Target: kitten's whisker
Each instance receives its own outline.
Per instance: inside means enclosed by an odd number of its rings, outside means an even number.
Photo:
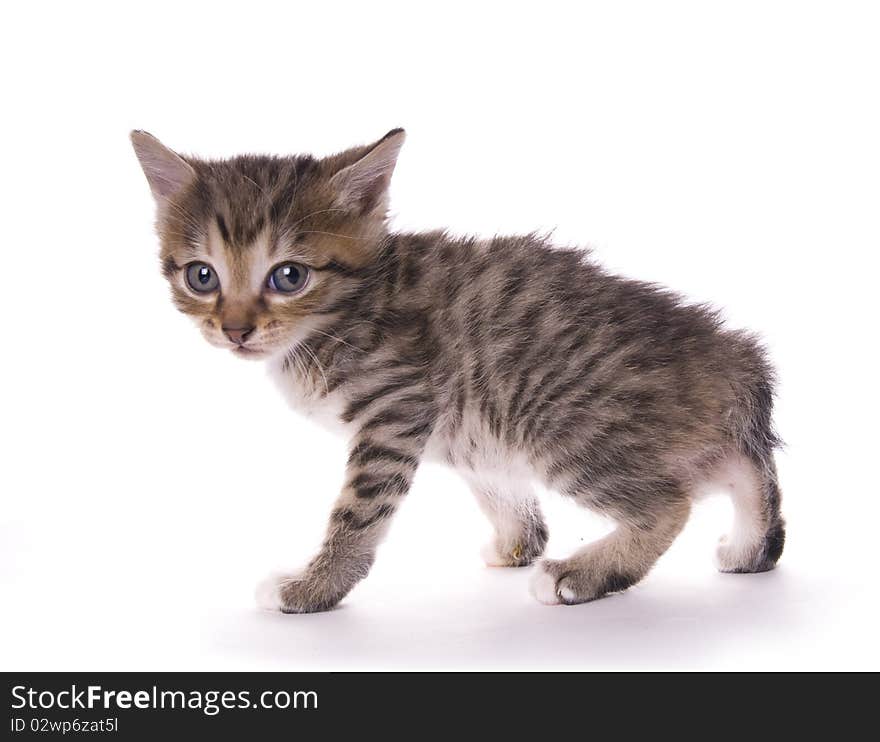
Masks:
[[[162,235],[169,237],[174,237],[183,241],[190,250],[191,252],[196,253],[200,250],[200,245],[192,239],[192,235],[183,234],[179,232],[162,229]]]
[[[341,211],[345,211],[345,209],[339,208],[328,208],[314,211],[304,216],[292,224],[289,228],[293,229],[301,223],[307,219],[319,214],[331,212]]]
[[[264,188],[260,186],[257,182],[246,174],[242,173],[242,177],[256,187],[266,199],[269,199],[268,195],[264,189]]]
[[[298,352],[300,348],[299,346],[293,349],[293,357],[297,365],[298,370],[301,377],[304,382],[311,382],[312,377],[306,364],[305,361]]]
[[[296,195],[298,188],[298,172],[295,163],[293,167],[294,184],[287,213],[281,223],[286,222],[289,218],[296,202]]]
[[[357,347],[337,336],[323,331],[318,329],[314,329],[311,331],[317,333],[329,338],[360,352],[365,352],[363,348]]]
[[[319,234],[337,237],[340,238],[356,240],[367,240],[372,239],[367,237],[359,237],[355,236],[317,230],[299,230],[295,233],[295,237],[301,234]]]
[[[299,347],[310,355],[321,374],[324,383],[325,389],[325,395],[329,393],[329,387],[325,373],[323,368],[320,362],[314,352],[305,344],[301,344]]]
[[[296,347],[288,349],[287,357],[289,360],[296,364],[297,373],[301,376],[304,381],[307,379],[307,375],[304,370],[301,359],[299,357]]]
[[[166,201],[167,205],[179,215],[187,226],[191,227],[198,235],[204,237],[204,229],[195,216],[178,205],[170,201]]]

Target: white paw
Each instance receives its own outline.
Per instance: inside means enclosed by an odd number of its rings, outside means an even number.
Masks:
[[[715,557],[716,567],[723,572],[730,572],[735,571],[736,565],[737,555],[728,543],[726,543],[726,537],[722,537],[721,541],[716,550]]]
[[[753,571],[750,567],[755,560],[756,555],[760,550],[760,540],[743,538],[741,534],[739,538],[726,536],[722,537],[716,550],[716,565],[720,572],[733,573],[747,571]]]
[[[490,567],[501,567],[508,566],[508,560],[503,557],[498,551],[494,542],[491,542],[484,545],[480,551],[481,556],[485,564]]]
[[[258,584],[255,593],[255,599],[258,607],[263,610],[277,612],[281,610],[282,606],[281,591],[282,587],[290,583],[301,579],[302,572],[300,571],[289,573],[283,573],[277,572],[272,574]]]
[[[560,604],[561,600],[560,596],[557,592],[556,579],[545,570],[543,563],[538,563],[535,567],[530,579],[529,589],[533,597],[544,605],[553,605]]]

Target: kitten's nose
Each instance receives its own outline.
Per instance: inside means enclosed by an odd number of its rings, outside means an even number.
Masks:
[[[222,329],[225,335],[233,342],[241,346],[256,328],[254,326],[238,327],[222,326]]]

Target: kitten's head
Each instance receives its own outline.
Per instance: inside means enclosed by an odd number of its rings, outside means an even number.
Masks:
[[[375,143],[318,160],[308,155],[295,157],[243,156],[221,161],[207,161],[174,153],[145,131],[132,132],[131,139],[155,199],[163,272],[169,281],[175,306],[195,321],[210,344],[229,349],[242,357],[261,358],[284,352],[314,328],[321,314],[351,288],[352,276],[373,260],[386,233],[388,184],[406,134],[397,128]]]

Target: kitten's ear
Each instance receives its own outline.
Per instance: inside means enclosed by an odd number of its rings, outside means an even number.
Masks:
[[[391,131],[368,149],[358,160],[337,172],[331,179],[330,183],[335,193],[335,204],[343,208],[367,212],[384,203],[391,177],[406,135],[403,129],[399,128]]]
[[[163,145],[160,141],[145,131],[136,130],[131,132],[130,137],[135,151],[156,201],[161,202],[171,197],[189,183],[196,176],[193,168],[177,154]]]

